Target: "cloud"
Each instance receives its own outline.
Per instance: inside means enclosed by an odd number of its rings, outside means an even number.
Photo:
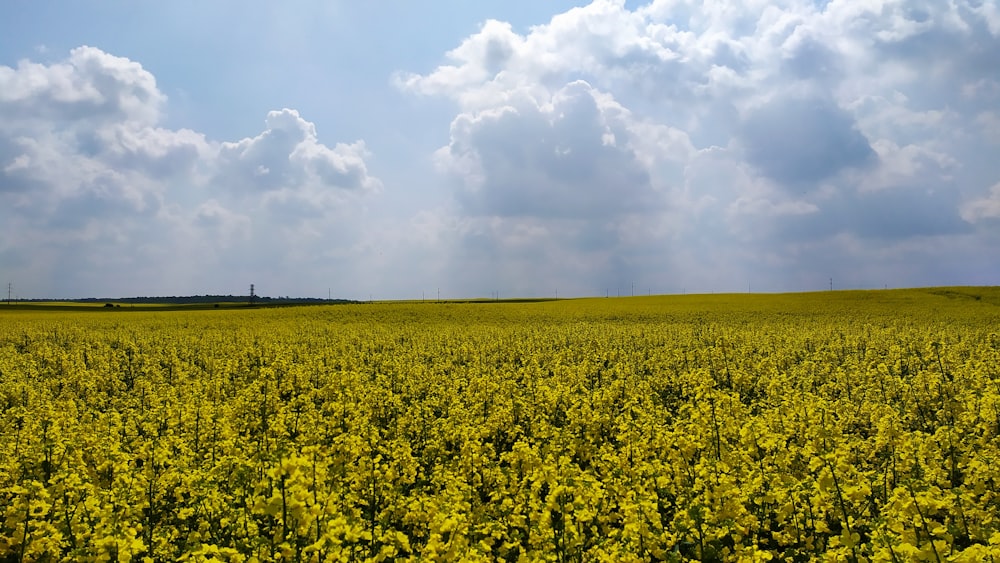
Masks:
[[[94,264],[106,264],[105,275],[118,271],[123,277],[121,291],[182,293],[174,284],[212,284],[211,277],[224,263],[237,271],[265,251],[274,265],[289,264],[304,233],[315,233],[326,242],[347,239],[340,228],[323,227],[323,220],[350,218],[344,209],[358,206],[357,198],[378,191],[382,183],[367,170],[372,155],[363,142],[323,144],[314,125],[292,108],[269,112],[260,135],[232,142],[213,141],[195,130],[165,128],[161,122],[168,99],[157,87],[155,77],[138,63],[88,46],[72,50],[66,59],[48,64],[22,61],[15,67],[0,66],[0,189],[6,200],[0,214],[9,242],[0,247],[5,262],[26,264],[20,275],[36,281],[38,295],[64,296],[66,279],[82,280],[78,287],[92,295],[112,291],[114,286],[102,286]],[[173,272],[170,276],[155,274],[159,268]]]
[[[523,47],[523,39],[513,32],[510,23],[487,19],[478,33],[462,41],[460,45],[445,55],[454,64],[442,65],[432,75],[422,76],[411,73],[398,74],[395,79],[398,86],[427,94],[439,95],[454,92],[495,79],[498,72],[505,68]]]
[[[220,145],[216,183],[229,184],[233,189],[263,192],[284,189],[303,189],[311,187],[352,190],[376,190],[380,183],[368,174],[365,159],[369,155],[363,142],[348,144],[338,144],[331,148],[319,142],[314,124],[303,119],[296,110],[286,109],[269,112],[265,121],[265,129],[260,135],[235,142],[224,142]]]
[[[902,1],[883,2],[880,8],[857,3],[745,2],[696,3],[658,0],[631,10],[622,2],[596,1],[518,33],[501,21],[489,21],[445,55],[446,62],[424,74],[398,74],[396,84],[404,91],[450,99],[457,105],[449,143],[434,155],[454,182],[455,212],[466,219],[454,252],[456,264],[488,255],[482,266],[492,272],[474,285],[513,271],[549,281],[610,279],[615,271],[632,278],[688,280],[707,284],[752,274],[774,288],[806,283],[819,263],[802,254],[809,247],[855,267],[894,248],[905,248],[911,260],[931,260],[946,239],[969,250],[990,245],[971,224],[992,217],[995,197],[974,186],[1000,180],[1000,170],[988,148],[995,140],[993,108],[1000,98],[997,59],[984,54],[1000,50],[996,11],[979,3],[913,5]],[[909,267],[913,278],[941,279],[940,272]],[[625,243],[619,224],[643,236]]]
[[[287,225],[322,220],[339,209],[351,205],[359,195],[377,193],[382,189],[382,181],[369,174],[367,162],[371,155],[363,141],[339,143],[331,147],[319,142],[315,125],[301,117],[296,110],[286,108],[279,111],[270,111],[265,121],[265,130],[257,136],[220,144],[213,168],[214,173],[209,182],[212,188],[224,190],[226,198],[241,206],[254,206],[264,211],[287,230]]]
[[[68,222],[68,208],[79,214],[72,221],[85,221],[114,209],[145,213],[157,208],[167,186],[160,180],[172,176],[188,179],[199,160],[208,157],[212,149],[204,136],[189,130],[174,131],[157,127],[167,97],[157,89],[155,78],[138,63],[89,47],[74,48],[67,59],[47,65],[23,60],[14,68],[0,66],[0,169],[7,189],[20,193],[14,204],[30,215],[51,213],[52,226]]]
[[[450,269],[461,272],[462,285],[484,292],[496,283],[518,294],[551,294],[561,282],[564,294],[596,293],[631,278],[629,272],[637,270],[635,252],[642,253],[656,230],[646,223],[664,220],[667,206],[666,181],[682,177],[682,163],[693,150],[685,134],[668,126],[640,121],[612,97],[583,81],[574,81],[553,92],[550,98],[541,101],[531,96],[510,95],[504,106],[459,114],[452,123],[450,143],[436,152],[436,161],[454,183],[455,204],[462,219],[451,246],[442,249],[451,253]]]
[[[89,126],[98,123],[125,120],[150,124],[157,121],[166,98],[157,88],[155,78],[138,63],[122,57],[117,57],[93,47],[82,46],[72,50],[67,60],[48,65],[21,60],[15,68],[0,66],[0,115],[7,125],[29,123],[40,126],[68,123],[84,123]]]
[[[462,114],[453,122],[451,144],[437,154],[441,165],[455,172],[461,185],[458,198],[464,210],[474,215],[557,217],[606,219],[620,213],[635,212],[656,204],[656,194],[651,190],[649,173],[640,161],[633,146],[633,138],[627,113],[611,99],[592,89],[589,84],[581,81],[569,84],[540,107],[529,99],[493,110]]]
[[[862,168],[874,162],[876,155],[863,135],[859,132],[850,116],[827,99],[786,99],[778,98],[752,110],[742,124],[741,140],[745,147],[748,162],[774,181],[789,187],[812,187],[846,169]]]
[[[993,144],[1000,145],[1000,113],[997,112],[985,111],[976,116],[975,122],[981,129],[981,134],[985,137],[987,141]]]
[[[193,224],[204,231],[200,238],[219,240],[222,248],[228,248],[235,242],[244,241],[250,238],[251,222],[250,218],[225,207],[215,199],[210,199],[198,205],[194,212]]]
[[[989,194],[984,197],[974,200],[968,202],[962,206],[961,211],[962,217],[968,221],[974,223],[989,221],[996,221],[1000,220],[1000,182],[990,188]]]
[[[176,176],[182,177],[194,173],[201,163],[212,158],[213,148],[203,135],[188,129],[173,130],[149,126],[140,126],[132,122],[121,122],[87,132],[75,133],[76,148],[80,153],[102,161],[119,169],[133,169],[160,179]]]

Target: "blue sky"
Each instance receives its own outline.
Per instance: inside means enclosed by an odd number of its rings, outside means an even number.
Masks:
[[[839,1],[455,2],[299,2],[294,8],[263,2],[18,2],[7,8],[0,29],[0,273],[23,298],[244,293],[252,282],[265,295],[399,298],[492,296],[597,295],[635,292],[802,291],[828,287],[859,288],[1000,283],[1000,57],[1000,6],[991,0],[853,2]]]

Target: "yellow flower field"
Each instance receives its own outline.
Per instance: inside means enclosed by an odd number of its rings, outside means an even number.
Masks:
[[[0,561],[380,561],[400,560],[473,561],[1000,561],[1000,288],[933,289],[776,295],[676,296],[518,303],[384,303],[272,309],[34,311],[0,307]]]

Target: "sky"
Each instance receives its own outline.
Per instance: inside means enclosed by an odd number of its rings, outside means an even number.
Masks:
[[[252,282],[258,295],[360,299],[581,296],[711,292],[762,292],[1000,284],[1000,3],[995,0],[682,0],[566,2],[514,0],[348,1],[80,2],[36,0],[6,3],[0,23],[0,280],[21,298],[125,297],[248,293]]]

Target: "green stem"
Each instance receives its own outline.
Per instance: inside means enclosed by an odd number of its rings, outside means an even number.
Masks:
[[[921,521],[921,525],[925,534],[926,534],[936,560],[938,563],[942,562],[934,544],[933,538],[930,533],[923,511],[920,508],[919,503],[912,487],[912,483],[908,481],[907,483],[907,487],[919,516]]]
[[[848,536],[852,536],[852,531],[850,525],[846,508],[837,477],[833,464],[828,461],[830,460],[824,460],[826,463],[831,473],[833,480],[838,503],[842,516],[845,528],[846,528]],[[856,548],[853,544],[853,539],[852,542],[851,548],[852,556],[852,561],[857,562],[857,557]]]

